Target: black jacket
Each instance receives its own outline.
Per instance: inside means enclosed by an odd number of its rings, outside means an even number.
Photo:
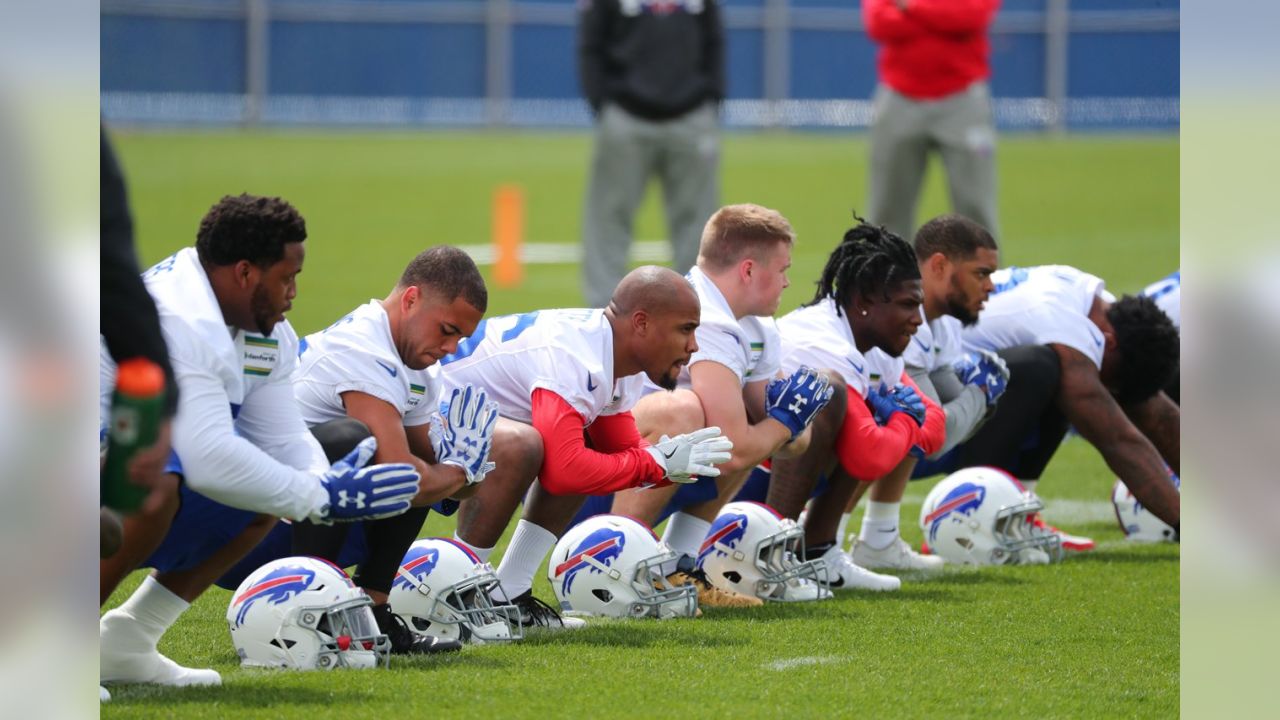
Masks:
[[[723,31],[718,0],[583,0],[579,21],[579,74],[584,96],[597,114],[605,103],[612,101],[635,116],[658,121],[676,118],[709,101],[721,101],[725,95]]]
[[[165,416],[172,416],[176,410],[177,389],[154,302],[141,279],[133,243],[133,228],[128,208],[123,177],[104,132],[101,136],[100,201],[100,281],[101,285],[100,328],[109,353],[116,361],[141,356],[156,362],[164,370],[167,386]]]

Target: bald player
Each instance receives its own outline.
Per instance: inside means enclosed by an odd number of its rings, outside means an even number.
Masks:
[[[631,272],[618,284],[608,308],[539,311],[487,319],[441,363],[444,390],[471,385],[484,389],[500,408],[491,458],[497,467],[459,509],[456,538],[487,561],[522,498],[526,507],[497,572],[506,596],[520,608],[522,625],[561,628],[582,624],[580,619],[564,618],[532,595],[532,576],[587,497],[633,488],[692,482],[697,476],[718,477],[717,465],[729,460],[732,443],[714,426],[648,445],[640,436],[631,410],[643,393],[645,379],[669,391],[698,347],[695,338],[702,308],[690,282],[669,269],[646,265]]]

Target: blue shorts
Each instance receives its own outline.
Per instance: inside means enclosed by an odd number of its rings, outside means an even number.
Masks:
[[[160,545],[142,565],[164,573],[188,570],[201,563],[244,531],[261,514],[226,506],[188,488],[184,482],[179,489],[180,507],[168,531]]]
[[[654,522],[655,527],[672,514],[688,506],[714,499],[719,494],[714,478],[700,477],[695,483],[679,485],[675,493]],[[588,496],[583,506],[570,522],[570,528],[593,516],[611,512],[614,494],[595,496]]]

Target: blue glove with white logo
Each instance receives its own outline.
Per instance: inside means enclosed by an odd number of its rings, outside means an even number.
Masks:
[[[320,477],[320,482],[329,495],[329,503],[316,519],[322,523],[345,522],[392,517],[407,511],[419,488],[419,474],[412,465],[404,463],[390,463],[365,466],[375,453],[377,445],[376,438],[370,437],[364,440]]]
[[[890,391],[890,395],[901,410],[911,416],[916,422],[919,427],[924,425],[926,414],[926,406],[914,387],[904,384],[898,384]]]
[[[872,412],[875,421],[882,426],[888,423],[893,414],[899,412],[907,414],[919,425],[923,424],[925,413],[925,405],[913,388],[903,385],[899,385],[892,389],[883,386],[870,392],[866,401]]]
[[[993,407],[1007,388],[1010,373],[1004,359],[990,350],[979,350],[964,354],[953,363],[953,368],[962,382],[967,385],[975,385],[981,388],[985,394],[988,407]]]
[[[801,366],[787,378],[775,378],[766,385],[766,413],[787,427],[793,439],[808,426],[816,415],[831,399],[833,391],[826,375],[805,366]]]
[[[487,473],[496,467],[489,460],[494,429],[499,415],[497,402],[489,401],[485,391],[468,385],[463,388],[456,388],[452,391],[441,430],[438,462],[462,469],[466,476],[467,486],[481,482]]]

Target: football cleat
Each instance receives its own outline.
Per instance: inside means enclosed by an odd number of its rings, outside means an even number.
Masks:
[[[853,562],[857,565],[867,569],[887,569],[933,571],[941,569],[945,564],[945,560],[939,556],[919,554],[913,551],[906,541],[900,537],[884,549],[874,549],[855,537],[850,555]]]
[[[1076,552],[1093,551],[1097,545],[1091,538],[1069,534],[1045,522],[1041,513],[1037,512],[1029,516],[1027,520],[1029,525],[1045,533],[1056,535],[1059,539],[1063,550]]]
[[[519,610],[519,623],[523,629],[538,628],[553,630],[579,629],[587,625],[586,621],[580,618],[563,616],[546,603],[535,597],[530,589],[509,601]]]
[[[709,582],[704,572],[696,568],[692,568],[687,571],[678,571],[668,576],[668,582],[672,585],[692,585],[697,591],[697,602],[699,606],[712,607],[756,607],[764,605],[764,601],[757,597],[749,596],[719,588]]]
[[[387,636],[390,641],[391,653],[399,655],[430,654],[459,651],[462,647],[462,642],[457,639],[444,638],[426,635],[413,632],[403,618],[393,612],[389,604],[384,603],[371,606],[379,633]]]
[[[850,554],[842,550],[834,544],[819,558],[826,566],[831,590],[863,589],[877,591],[895,591],[901,588],[901,580],[895,576],[876,573],[866,569],[855,563]]]
[[[220,674],[211,669],[186,668],[158,653],[154,642],[145,638],[133,616],[118,608],[105,614],[100,620],[100,684],[120,684],[143,683],[178,687],[191,686],[214,686],[222,684]]]

